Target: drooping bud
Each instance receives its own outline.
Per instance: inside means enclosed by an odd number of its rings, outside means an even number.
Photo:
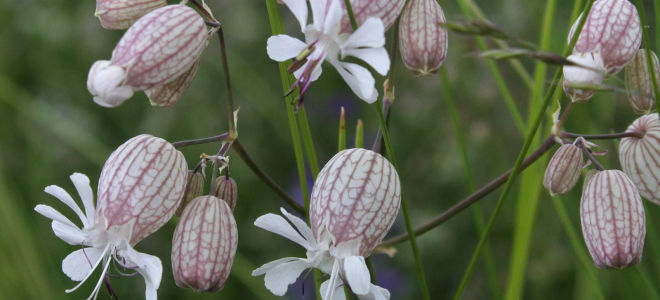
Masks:
[[[563,70],[564,78],[563,87],[566,94],[570,97],[573,102],[587,102],[594,94],[594,89],[582,89],[571,86],[574,85],[598,85],[602,83],[606,71],[600,54],[596,52],[583,54],[575,53],[566,58],[577,65],[564,65]]]
[[[445,17],[442,9],[436,0],[411,0],[405,9],[401,17],[399,28],[399,41],[402,59],[406,67],[416,76],[423,75],[427,75],[437,73],[446,57],[448,46],[448,35],[447,28],[438,24],[445,23]]]
[[[181,202],[179,206],[176,211],[176,216],[181,216],[184,209],[193,199],[198,197],[202,195],[204,190],[204,176],[198,172],[190,171],[188,172],[186,188]]]
[[[138,19],[149,12],[157,8],[167,5],[167,0],[96,0],[96,10],[95,14],[99,19],[103,28],[110,29],[126,29]]]
[[[233,213],[237,202],[237,185],[234,179],[230,177],[225,176],[221,176],[216,179],[215,184],[215,196],[227,202]]]
[[[577,146],[573,144],[564,144],[556,151],[549,163],[544,176],[543,183],[544,187],[549,191],[551,195],[562,194],[568,193],[575,185],[579,179],[584,162],[582,150]]]
[[[572,53],[600,53],[603,62],[608,74],[614,74],[620,71],[635,55],[641,44],[641,28],[638,13],[634,5],[627,0],[601,0],[595,1],[582,30]],[[568,40],[569,43],[580,21],[581,16],[576,21],[572,27]]]
[[[184,288],[189,288],[199,292],[212,292],[222,289],[230,273],[237,247],[237,226],[231,211],[227,203],[213,196],[202,196],[194,199],[184,210],[174,232],[171,257],[173,274],[177,286]]]
[[[351,5],[358,27],[364,23],[368,18],[373,17],[381,19],[382,22],[386,31],[392,26],[401,12],[405,4],[406,0],[350,0]],[[352,27],[344,2],[340,1],[344,12],[341,22],[341,31],[348,33],[353,32]]]
[[[600,268],[615,268],[620,269],[637,263],[641,260],[646,230],[643,204],[636,187],[626,174],[618,170],[608,170],[598,172],[592,176],[590,180],[586,182],[581,201],[581,219],[584,238],[595,265]]]
[[[147,134],[142,134],[127,141],[112,153],[103,167],[99,180],[96,220],[104,220],[106,228],[133,223],[130,244],[135,244],[161,227],[172,217],[180,203],[186,187],[187,167],[183,154],[177,150],[167,141]]]
[[[322,234],[327,231],[330,235],[335,246],[345,243],[359,243],[358,253],[352,253],[352,255],[368,256],[389,230],[393,223],[400,207],[401,193],[399,178],[393,165],[378,153],[366,149],[354,148],[339,152],[325,165],[319,174],[312,190],[310,210],[310,221],[312,230],[318,242],[322,240]]]
[[[631,179],[635,184],[639,190],[640,194],[648,200],[660,205],[660,123],[657,113],[641,116],[628,127],[627,132],[639,132],[643,137],[627,137],[622,139],[619,148],[619,158],[623,170]]]
[[[625,75],[626,85],[628,92],[628,99],[632,106],[634,111],[639,114],[647,114],[655,109],[654,93],[652,83],[652,78],[648,66],[646,53],[644,49],[639,49],[633,60],[625,67]],[[660,63],[655,53],[652,51],[650,52],[652,59],[657,82],[660,86]]]
[[[204,21],[196,11],[186,5],[170,5],[155,10],[142,17],[128,29],[115,48],[110,61],[96,61],[90,71],[87,83],[88,88],[94,97],[94,101],[100,105],[108,107],[116,107],[132,96],[134,91],[154,89],[167,84],[179,78],[180,82],[176,83],[173,87],[165,87],[166,91],[152,90],[152,102],[161,105],[167,105],[171,103],[183,92],[183,88],[190,84],[191,77],[178,78],[190,70],[193,76],[196,70],[194,67],[207,43],[208,35]]]

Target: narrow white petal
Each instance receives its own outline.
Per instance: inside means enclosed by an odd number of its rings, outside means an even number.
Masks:
[[[376,285],[371,284],[371,288],[368,294],[362,295],[358,295],[359,300],[389,300],[390,298],[390,294],[388,290]]]
[[[375,89],[375,80],[369,71],[365,68],[359,65],[352,63],[340,62],[333,62],[333,64],[341,76],[355,94],[363,100],[369,103],[375,103],[378,93]]]
[[[69,177],[74,184],[80,196],[85,210],[86,218],[90,226],[94,224],[95,207],[94,204],[94,197],[89,178],[85,175],[80,173],[74,173]]]
[[[41,204],[38,204],[34,209],[35,211],[48,218],[54,221],[56,221],[64,224],[69,226],[79,228],[67,218],[53,208],[49,206]]]
[[[289,8],[299,22],[301,27],[301,31],[304,31],[306,26],[307,22],[308,9],[306,0],[283,0],[284,4]]]
[[[342,288],[342,283],[339,281],[337,281],[334,288],[335,288],[334,295],[332,299],[330,300],[346,300],[345,295]],[[327,291],[330,281],[331,280],[327,280],[321,284],[320,291],[321,295],[326,295]],[[323,299],[326,300],[328,299]]]
[[[254,276],[258,276],[262,275],[279,265],[285,263],[298,260],[302,260],[304,259],[293,257],[286,257],[269,262],[256,269],[252,271],[251,275]]]
[[[293,284],[303,271],[309,267],[307,263],[303,260],[298,260],[285,263],[283,263],[273,268],[267,272],[264,279],[266,288],[270,290],[274,294],[278,296],[282,296],[287,292],[289,284]]]
[[[339,1],[335,0],[331,0],[330,6],[328,8],[323,25],[323,31],[328,34],[332,32],[342,19],[343,11]]]
[[[385,46],[384,26],[381,20],[377,18],[369,18],[340,46],[344,49],[352,49],[364,47],[375,47],[373,48],[381,47]]]
[[[344,51],[344,55],[353,56],[358,58],[364,61],[374,68],[378,73],[382,75],[386,75],[389,70],[390,66],[390,60],[387,51],[382,47],[378,48],[371,48],[349,49]]]
[[[88,222],[86,217],[80,208],[66,191],[58,186],[50,185],[45,188],[44,191],[49,194],[57,198],[71,208],[78,216],[82,222],[84,227],[88,227]]]
[[[326,13],[327,1],[337,1],[335,0],[314,0],[310,2],[313,18],[313,25],[318,31],[322,31],[324,22],[325,22]]]
[[[97,259],[93,264],[91,268],[92,271],[91,271],[74,287],[70,289],[65,290],[66,293],[70,293],[74,291],[84,284],[85,281],[93,274],[93,270],[97,269],[96,268],[101,262],[108,253],[110,249],[110,245],[106,245],[106,246],[101,253]],[[104,268],[101,279],[99,282],[102,281],[104,275],[107,268]],[[64,265],[65,261],[63,261],[63,269],[70,267]],[[108,263],[107,261],[106,267],[109,265],[110,259],[108,259]]]
[[[284,218],[278,215],[272,214],[268,214],[261,216],[255,221],[254,225],[263,229],[280,235],[304,247],[308,250],[312,249],[311,248],[311,244],[300,235]]]
[[[328,281],[328,286],[335,286],[340,285],[339,272],[339,260],[334,260],[333,265],[330,276],[330,278]],[[326,292],[321,294],[323,300],[327,300],[334,299],[334,295],[336,294],[336,289],[326,289]]]
[[[314,247],[316,243],[312,231],[305,221],[292,214],[288,213],[284,208],[280,208],[282,213],[296,228],[301,235],[309,242],[312,247]]]
[[[118,254],[126,259],[126,265],[131,266],[135,266],[137,271],[142,275],[145,281],[145,296],[146,300],[157,300],[157,292],[162,276],[162,263],[158,257],[138,252],[125,242],[124,247]]]
[[[78,227],[69,225],[58,221],[53,221],[51,225],[55,235],[64,241],[71,245],[82,245],[86,244],[85,242],[86,236]]]
[[[346,280],[354,293],[358,295],[363,295],[369,293],[370,289],[370,275],[363,256],[351,256],[344,259],[344,269]]]
[[[274,60],[279,62],[287,60],[295,57],[299,55],[307,46],[305,43],[295,38],[291,37],[287,35],[280,34],[280,35],[271,36],[267,42],[267,52],[269,57]]]
[[[84,249],[76,250],[65,257],[62,263],[62,270],[72,281],[83,281],[89,274],[93,272],[95,268],[101,260],[103,253],[103,249],[93,248],[82,248]]]

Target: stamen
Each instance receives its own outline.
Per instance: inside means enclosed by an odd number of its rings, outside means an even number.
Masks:
[[[339,266],[339,260],[335,259],[332,270],[329,282],[328,289],[325,294],[325,298],[324,296],[323,299],[331,299],[334,295],[336,281],[338,276]]]
[[[86,299],[88,300],[92,299],[96,300],[99,292],[100,290],[101,284],[104,280],[108,269],[112,260],[109,256],[108,258],[108,262],[105,265],[101,275],[101,277],[94,289],[91,295]]]

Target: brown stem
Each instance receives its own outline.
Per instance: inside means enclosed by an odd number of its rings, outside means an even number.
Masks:
[[[415,228],[414,232],[416,236],[418,236],[427,232],[450,219],[466,208],[488,195],[507,181],[512,171],[510,168],[509,170],[459,202],[441,214],[435,217],[426,223]],[[521,172],[537,160],[544,154],[550,150],[555,143],[554,136],[551,136],[521,163],[520,172]],[[404,241],[408,239],[408,234],[406,233],[390,238],[382,242],[378,247],[388,247]]]
[[[173,142],[172,145],[176,148],[178,148],[192,145],[203,144],[222,141],[229,137],[229,133],[224,133],[222,134],[205,138],[188,140]]]
[[[567,132],[561,131],[561,137],[566,138],[576,138],[581,137],[588,140],[607,139],[618,139],[622,138],[629,137],[643,138],[644,134],[643,132],[635,131],[626,132],[620,133],[609,134],[591,135],[586,135],[574,133]]]
[[[307,215],[306,210],[298,203],[279,185],[257,165],[247,153],[240,142],[237,140],[235,140],[233,146],[234,151],[236,152],[252,171],[277,194],[294,209],[298,212],[305,216]]]

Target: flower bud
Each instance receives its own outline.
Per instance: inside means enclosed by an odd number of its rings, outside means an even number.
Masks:
[[[215,184],[215,196],[227,202],[233,213],[237,202],[237,185],[234,179],[230,177],[225,176],[221,176],[216,179]]]
[[[584,162],[582,150],[577,146],[573,144],[564,144],[557,150],[550,161],[546,170],[543,182],[544,187],[549,191],[551,195],[562,194],[568,193],[575,185],[579,179]]]
[[[649,115],[641,116],[628,127],[627,132],[639,132],[644,137],[626,137],[621,140],[619,148],[619,158],[623,170],[631,179],[636,185],[641,195],[650,201],[660,205],[660,123],[657,112]]]
[[[180,203],[186,187],[187,167],[183,154],[177,150],[168,141],[146,134],[142,134],[131,139],[123,144],[110,155],[103,168],[99,180],[96,219],[105,221],[106,229],[112,226],[118,226],[133,223],[130,244],[135,244],[161,227],[172,217]]]
[[[154,87],[154,88],[145,90],[145,93],[149,99],[152,106],[159,106],[168,107],[180,100],[183,94],[190,86],[200,66],[199,60],[193,64],[190,69],[172,81],[166,84]]]
[[[572,53],[600,53],[608,74],[614,74],[621,70],[634,56],[641,44],[641,28],[638,13],[634,5],[627,0],[601,0],[595,1],[582,30]],[[570,42],[582,16],[576,20],[571,29],[568,40]]]
[[[563,86],[565,93],[570,97],[573,102],[587,102],[594,94],[594,89],[582,89],[571,87],[571,85],[597,85],[601,84],[604,78],[605,68],[601,57],[599,53],[587,53],[585,54],[575,53],[566,58],[577,65],[564,65],[563,68],[564,79]]]
[[[344,243],[358,243],[359,247],[353,255],[368,256],[389,230],[393,223],[400,207],[401,193],[399,178],[395,169],[389,161],[376,152],[359,148],[340,151],[325,165],[319,174],[312,190],[310,210],[310,222],[312,230],[318,242],[322,242],[322,234],[327,231],[330,235],[335,246]]]
[[[222,289],[230,273],[237,247],[237,226],[229,206],[223,201],[213,196],[202,196],[194,199],[184,210],[174,232],[171,257],[173,274],[177,286],[184,288],[189,288],[199,292],[212,292]]]
[[[584,238],[595,265],[600,268],[615,268],[620,269],[637,263],[641,260],[645,235],[645,217],[643,205],[636,187],[626,174],[618,170],[607,170],[598,172],[587,182],[582,195],[580,212]]]
[[[633,60],[625,67],[625,75],[626,85],[628,92],[628,99],[632,106],[634,111],[639,114],[647,114],[655,109],[654,93],[652,83],[652,78],[648,66],[646,53],[644,49],[639,49]],[[657,82],[660,86],[660,63],[655,53],[652,51],[650,52],[652,59]]]
[[[138,19],[149,12],[157,8],[167,5],[167,0],[96,0],[96,10],[95,14],[99,19],[103,28],[110,29],[126,29]]]
[[[132,96],[134,91],[154,89],[172,82],[188,71],[194,74],[196,70],[193,66],[198,60],[207,43],[208,35],[204,21],[196,11],[186,5],[169,5],[150,12],[141,18],[128,29],[115,48],[110,61],[96,61],[90,71],[87,82],[88,88],[94,97],[94,101],[100,105],[108,107],[116,107]],[[172,91],[172,87],[166,87],[168,91],[165,95],[181,95],[184,86],[189,85],[191,78],[184,76],[180,83],[174,84],[174,89],[179,88],[180,92]],[[163,94],[157,90],[151,92],[153,102],[165,105],[172,102],[172,96],[153,96]]]
[[[406,67],[416,76],[423,75],[427,75],[437,73],[446,57],[448,45],[448,33],[446,28],[438,24],[445,23],[445,17],[442,9],[438,3],[434,0],[411,0],[405,9],[400,20],[399,31],[399,42],[402,59]]]
[[[368,18],[373,17],[381,19],[384,25],[385,31],[387,31],[394,23],[401,12],[405,4],[406,0],[350,0],[352,10],[358,26],[362,25]],[[344,11],[341,23],[341,31],[348,33],[353,32],[352,27],[344,2],[340,1],[341,4]]]
[[[176,216],[181,216],[184,209],[193,199],[198,197],[202,195],[204,190],[204,177],[201,173],[192,171],[188,171],[187,182],[185,191],[183,197],[179,206],[176,211]]]

